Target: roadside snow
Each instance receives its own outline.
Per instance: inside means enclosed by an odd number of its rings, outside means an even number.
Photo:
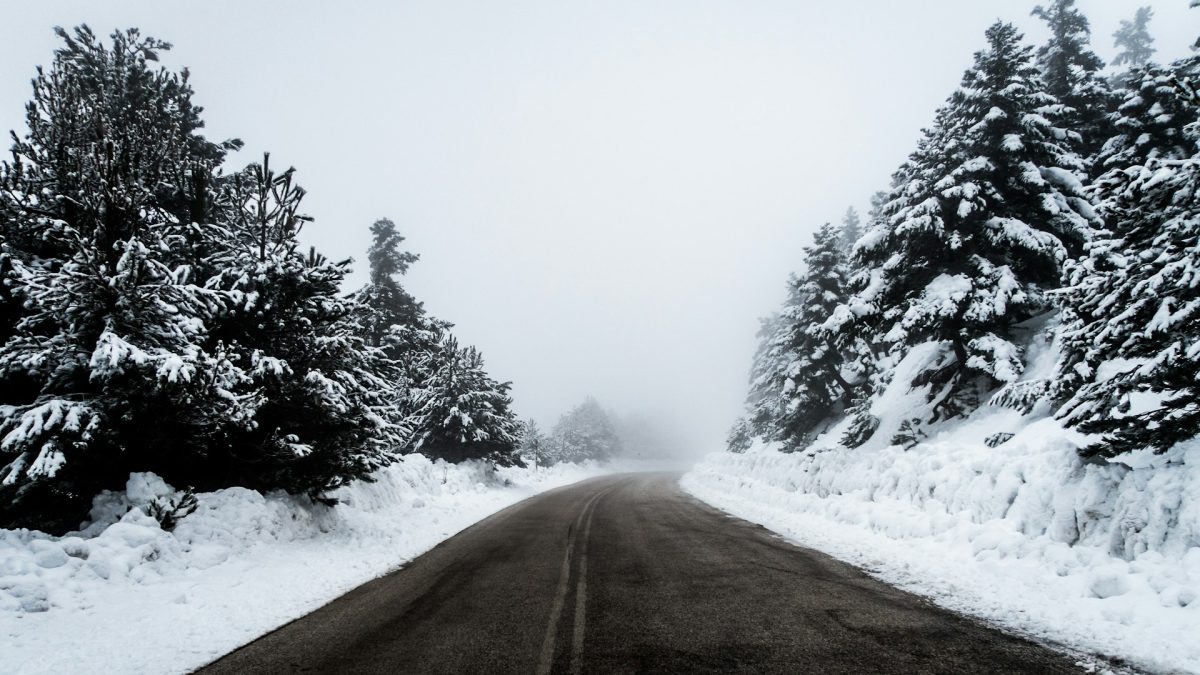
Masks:
[[[902,374],[918,361],[936,358],[936,350],[915,349],[873,411],[881,416],[880,433],[859,449],[836,446],[845,424],[836,425],[805,453],[785,454],[759,443],[743,454],[714,453],[680,481],[688,492],[736,516],[764,525],[788,538],[857,565],[889,583],[929,597],[943,606],[1076,649],[1119,659],[1152,672],[1200,672],[1200,441],[1182,444],[1166,455],[1130,457],[1126,465],[1084,464],[1075,451],[1088,438],[1064,428],[1042,412],[1024,416],[1013,410],[986,405],[967,419],[925,429],[926,437],[909,450],[888,442],[900,422],[917,414],[925,393],[907,391]],[[984,442],[1007,434],[1014,436],[993,449]]]
[[[1,671],[12,674],[73,672],[85,663],[90,673],[186,673],[321,605],[356,586],[392,570],[477,521],[535,493],[608,472],[595,465],[560,465],[546,469],[500,469],[493,475],[480,464],[446,465],[415,454],[377,473],[375,483],[358,483],[338,491],[340,505],[324,508],[281,494],[264,495],[237,487],[198,495],[199,508],[168,534],[143,510],[151,500],[172,490],[152,474],[133,474],[125,492],[98,496],[92,516],[96,522],[73,536],[55,537],[29,530],[0,530],[0,636],[4,643]]]

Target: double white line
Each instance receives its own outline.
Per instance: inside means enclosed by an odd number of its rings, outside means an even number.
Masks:
[[[582,509],[569,533],[561,569],[559,582],[551,610],[537,670],[538,675],[549,675],[553,664],[558,628],[569,586],[570,570],[573,552],[576,547],[576,536],[582,528],[582,542],[579,546],[579,568],[576,586],[575,611],[570,666],[571,674],[579,674],[583,665],[581,660],[584,638],[586,603],[587,545],[592,520],[595,510],[595,503],[618,486],[612,486],[591,497]]]

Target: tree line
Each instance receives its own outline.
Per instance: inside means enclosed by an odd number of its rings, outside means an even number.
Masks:
[[[896,365],[921,345],[932,349],[906,385],[927,391],[928,413],[905,422],[892,442],[911,445],[931,423],[962,417],[986,404],[1044,411],[1097,438],[1079,452],[1093,461],[1117,461],[1131,451],[1163,452],[1195,434],[1200,417],[1200,226],[1197,81],[1200,57],[1155,64],[1150,7],[1141,8],[1115,32],[1114,74],[1090,48],[1090,24],[1072,0],[1055,0],[1032,11],[1050,29],[1047,43],[1031,47],[1013,25],[998,21],[985,32],[986,43],[884,192],[875,195],[865,225],[852,209],[839,226],[824,225],[804,252],[804,272],[791,278],[782,310],[762,324],[745,414],[730,431],[730,449],[744,451],[757,437],[793,452],[805,449],[836,421],[850,420],[840,444],[855,448],[873,436],[880,422],[872,407],[896,375]],[[1051,377],[1026,377],[1030,348],[1036,340],[1054,340],[1061,356]],[[1006,439],[1003,433],[988,443],[998,447]]]
[[[404,250],[396,225],[385,218],[373,224],[369,283],[349,296],[340,290],[352,261],[334,261],[300,245],[300,231],[313,223],[301,210],[305,194],[292,167],[281,171],[266,154],[261,161],[226,173],[226,159],[242,142],[207,140],[186,70],[175,72],[157,63],[171,45],[133,30],[114,32],[107,44],[84,25],[71,31],[56,29],[62,42],[48,68],[37,70],[25,116],[27,133],[13,133],[10,158],[0,164],[0,480],[0,527],[27,526],[62,532],[78,525],[98,491],[121,488],[132,471],[153,471],[172,484],[208,490],[237,485],[259,490],[284,490],[327,502],[330,490],[369,475],[409,451],[453,461],[480,458],[508,464],[518,461],[519,424],[510,408],[509,384],[491,379],[476,348],[458,344],[447,322],[433,318],[399,281],[418,257]]]

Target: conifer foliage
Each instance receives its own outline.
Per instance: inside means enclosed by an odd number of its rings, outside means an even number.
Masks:
[[[874,199],[867,228],[850,250],[844,300],[833,307],[795,281],[786,310],[764,324],[762,345],[755,360],[748,415],[730,431],[730,451],[746,451],[755,435],[785,450],[805,449],[822,423],[844,420],[841,445],[855,446],[874,436],[880,425],[874,414],[882,392],[922,386],[930,399],[922,416],[902,420],[889,442],[916,451],[932,422],[970,413],[986,403],[1057,416],[1065,424],[1098,436],[1079,452],[1089,460],[1122,462],[1134,452],[1164,453],[1196,435],[1200,420],[1200,106],[1197,56],[1166,65],[1154,65],[1147,7],[1116,31],[1119,92],[1110,95],[1099,75],[1103,65],[1088,47],[1089,25],[1072,0],[1056,0],[1033,11],[1050,27],[1051,39],[1034,53],[1012,26],[999,22],[987,30],[987,44],[909,158],[896,173],[886,199]],[[1024,345],[1036,342],[1060,357],[1053,378],[1026,378]],[[836,370],[857,390],[816,389],[809,383],[828,384]],[[988,445],[1002,451],[1008,432],[990,436]],[[912,382],[893,382],[902,360]],[[841,368],[832,369],[820,359],[835,353]],[[847,396],[830,405],[834,392]],[[858,226],[848,215],[846,230]]]
[[[1195,88],[1185,79],[1191,65],[1185,62],[1166,69],[1148,68],[1139,91],[1150,97],[1157,116],[1144,130],[1133,127],[1138,141],[1118,143],[1110,158],[1113,169],[1095,186],[1107,227],[1081,260],[1071,267],[1062,293],[1064,358],[1060,364],[1059,393],[1066,400],[1058,414],[1066,422],[1102,436],[1099,441],[1083,449],[1085,455],[1111,458],[1132,450],[1149,449],[1162,453],[1178,442],[1194,436],[1200,419],[1200,387],[1196,380],[1200,367],[1200,293],[1200,197],[1200,157],[1196,151],[1200,135]],[[1145,106],[1133,92],[1120,114],[1130,118],[1129,108]]]
[[[406,439],[403,411],[397,404],[404,387],[397,368],[382,351],[367,344],[355,319],[359,307],[353,298],[343,297],[339,288],[349,269],[349,261],[332,262],[314,251],[301,252],[298,239],[300,228],[311,220],[299,212],[304,190],[294,183],[294,169],[275,174],[266,156],[261,164],[253,164],[229,181],[228,200],[235,207],[224,230],[229,248],[216,258],[220,269],[211,284],[233,300],[214,324],[213,336],[237,371],[237,380],[229,389],[240,405],[219,446],[206,452],[203,464],[189,468],[186,474],[206,488],[231,482],[259,489],[281,488],[316,496],[389,463]],[[212,457],[228,457],[227,461],[213,462]],[[207,468],[217,468],[210,477]]]
[[[38,71],[26,113],[27,135],[13,138],[12,159],[0,165],[0,497],[0,526],[32,526],[61,531],[78,526],[96,492],[121,487],[133,471],[153,471],[171,483],[207,489],[236,485],[263,490],[282,489],[324,500],[330,489],[363,478],[415,444],[453,460],[481,456],[509,462],[517,435],[507,386],[488,379],[477,350],[461,349],[447,335],[448,324],[431,319],[396,280],[417,257],[398,248],[403,240],[390,220],[374,224],[370,285],[349,297],[341,289],[350,261],[334,262],[299,245],[300,230],[312,221],[300,210],[305,193],[292,170],[274,170],[269,157],[227,175],[221,167],[240,141],[207,141],[186,71],[176,73],[155,63],[171,45],[131,30],[115,32],[107,44],[84,25],[73,31],[57,30],[62,42],[49,69]]]
[[[1153,38],[1148,29],[1148,25],[1153,15],[1153,10],[1148,5],[1138,8],[1132,20],[1122,20],[1118,29],[1114,33],[1114,46],[1120,51],[1112,61],[1113,66],[1131,69],[1144,66],[1150,63],[1156,50],[1153,45]]]
[[[1103,145],[1110,132],[1107,119],[1110,94],[1106,81],[1098,74],[1105,64],[1090,48],[1090,24],[1085,15],[1075,6],[1076,0],[1052,0],[1048,6],[1038,6],[1033,11],[1033,15],[1043,20],[1052,33],[1048,42],[1037,50],[1036,61],[1046,90],[1064,106],[1060,114],[1064,123],[1075,131],[1079,138],[1077,149],[1087,158]]]
[[[511,410],[510,383],[493,381],[486,373],[482,357],[474,347],[461,348],[454,337],[446,336],[439,349],[428,356],[427,372],[414,396],[415,408],[413,419],[415,434],[412,446],[414,450],[430,456],[456,462],[472,459],[483,459],[510,466],[518,462],[517,448],[521,438],[521,425]]]
[[[623,445],[615,424],[600,404],[593,397],[587,397],[584,402],[561,417],[552,430],[550,438],[551,452],[555,462],[578,462],[588,460],[604,460],[612,458],[621,452]]]
[[[874,224],[857,246],[861,267],[854,280],[855,294],[841,314],[851,326],[864,325],[875,329],[879,342],[901,352],[931,340],[946,345],[947,353],[937,366],[919,376],[943,397],[935,410],[939,416],[954,416],[966,411],[979,398],[980,388],[1016,380],[1023,369],[1020,347],[1012,341],[1012,326],[1049,308],[1046,292],[1057,285],[1062,263],[1089,240],[1095,219],[1081,180],[1085,162],[1064,142],[1075,134],[1056,125],[1060,105],[1040,84],[1029,47],[1021,45],[1021,36],[1010,24],[998,23],[987,30],[988,48],[978,53],[959,90],[940,111],[917,150],[895,176],[895,184],[882,221]]]
[[[855,383],[843,371],[845,361],[832,336],[823,326],[835,308],[845,300],[846,273],[843,230],[826,223],[815,234],[813,244],[805,249],[805,270],[801,276],[793,276],[789,283],[789,296],[781,312],[764,323],[759,351],[755,359],[748,403],[749,421],[755,436],[780,442],[787,448],[803,447],[821,423],[847,407],[856,392]]]
[[[411,330],[422,325],[425,315],[423,306],[401,286],[398,277],[406,273],[411,265],[419,260],[418,255],[399,249],[404,240],[393,220],[384,218],[376,221],[371,227],[373,240],[367,256],[369,265],[369,282],[359,293],[357,299],[361,308],[359,320],[370,346],[383,348],[391,359],[400,359],[411,351],[412,341],[405,339],[405,329]]]
[[[130,464],[171,462],[173,456],[203,451],[224,421],[237,416],[238,403],[227,387],[239,377],[220,346],[208,340],[212,322],[231,298],[206,282],[211,271],[196,254],[213,243],[198,224],[210,221],[216,167],[236,142],[219,145],[205,139],[186,73],[171,73],[152,64],[169,45],[131,30],[115,33],[108,48],[85,26],[71,33],[58,29],[63,44],[48,71],[38,70],[26,116],[29,134],[14,141],[11,160],[0,166],[0,219],[4,280],[12,299],[5,313],[7,339],[0,353],[0,379],[7,383],[0,411],[0,521],[19,522],[22,514],[36,514],[47,527],[66,526],[97,487],[119,480]]]

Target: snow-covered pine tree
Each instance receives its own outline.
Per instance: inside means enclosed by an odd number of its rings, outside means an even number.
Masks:
[[[1047,291],[1057,285],[1063,260],[1080,251],[1091,236],[1095,216],[1080,181],[1085,162],[1064,142],[1075,135],[1055,125],[1062,107],[1043,88],[1029,47],[1021,45],[1021,34],[1010,24],[996,23],[987,30],[988,47],[976,54],[974,65],[965,73],[961,87],[939,111],[916,151],[897,173],[883,219],[873,225],[857,245],[852,299],[832,315],[829,328],[843,335],[859,335],[872,330],[871,343],[891,346],[894,357],[923,342],[939,342],[946,348],[941,360],[920,375],[914,384],[931,384],[935,418],[963,414],[976,404],[983,389],[1015,380],[1023,370],[1021,349],[1013,341],[1012,326],[1048,309]]]
[[[1065,314],[1063,330],[1064,357],[1060,365],[1060,392],[1066,400],[1057,415],[1068,424],[1102,436],[1099,441],[1080,450],[1084,456],[1111,458],[1143,448],[1162,453],[1178,442],[1195,436],[1200,425],[1200,387],[1195,374],[1200,371],[1200,233],[1200,156],[1194,151],[1200,138],[1196,91],[1187,81],[1178,81],[1178,94],[1191,109],[1191,121],[1183,132],[1194,148],[1189,157],[1179,159],[1174,142],[1139,165],[1113,169],[1097,187],[1107,230],[1089,247],[1087,256],[1068,270],[1067,284],[1061,293]]]
[[[834,341],[834,336],[823,327],[834,310],[845,301],[846,273],[842,229],[827,223],[815,232],[813,244],[805,248],[804,273],[789,280],[789,296],[780,313],[765,325],[767,329],[754,363],[748,403],[749,422],[756,435],[767,440],[778,442],[787,450],[800,450],[808,444],[822,423],[843,412],[857,392],[858,379],[848,380],[843,370],[844,360]]]
[[[847,430],[840,442],[850,447],[856,447],[868,439],[877,428],[879,421],[871,412],[873,395],[883,390],[888,378],[888,367],[896,359],[880,353],[878,338],[863,321],[863,313],[854,311],[845,302],[834,309],[821,328],[841,355],[843,360],[842,369],[845,379],[856,383],[855,392],[846,409],[846,415],[850,420]],[[844,292],[848,297],[855,288],[861,288],[870,275],[864,274],[865,259],[856,244],[869,230],[887,227],[885,209],[889,201],[889,192],[877,191],[871,195],[867,224],[847,251],[846,274]]]
[[[588,396],[583,403],[562,416],[553,429],[551,435],[551,442],[558,461],[577,462],[588,460],[604,460],[609,459],[620,453],[623,447],[615,426],[609,416],[594,398]]]
[[[511,410],[510,383],[496,381],[487,375],[481,355],[474,347],[460,348],[455,337],[446,335],[441,348],[427,363],[429,370],[415,394],[416,409],[413,415],[414,436],[411,445],[412,449],[433,458],[456,462],[472,459],[486,459],[501,465],[512,465],[520,462],[517,453],[520,437],[520,423]]]
[[[258,489],[283,489],[316,497],[353,479],[362,478],[395,458],[407,437],[402,408],[403,376],[381,349],[366,344],[356,317],[362,311],[353,297],[342,297],[339,288],[349,270],[349,261],[331,262],[315,251],[301,252],[298,238],[301,227],[312,220],[299,211],[306,192],[294,182],[294,168],[275,174],[268,155],[232,178],[223,197],[227,206],[226,249],[218,261],[221,273],[210,285],[232,297],[212,329],[212,339],[223,347],[241,375],[230,391],[240,402],[242,412],[225,426],[227,445],[211,449],[209,455],[189,468],[188,475],[199,485],[235,484]]]
[[[1107,118],[1112,104],[1112,95],[1107,83],[1098,73],[1104,66],[1103,62],[1090,48],[1090,22],[1075,5],[1076,0],[1051,0],[1048,6],[1037,6],[1031,13],[1046,22],[1051,34],[1048,42],[1037,50],[1037,62],[1046,90],[1068,109],[1062,110],[1061,121],[1063,126],[1079,134],[1080,143],[1075,148],[1085,160],[1090,158],[1112,134]]]
[[[1153,15],[1153,9],[1149,6],[1144,6],[1137,9],[1132,20],[1122,20],[1117,30],[1113,33],[1114,47],[1119,51],[1110,64],[1115,67],[1122,67],[1129,71],[1148,65],[1156,51],[1153,38],[1148,29],[1148,25]],[[1122,87],[1127,86],[1129,81],[1127,75],[1123,73],[1116,76],[1115,80]]]
[[[779,420],[783,417],[784,398],[782,394],[782,383],[786,380],[787,344],[788,326],[779,312],[761,320],[757,333],[758,345],[752,360],[749,376],[749,386],[745,403],[745,422],[749,428],[751,436],[767,440],[776,438]],[[798,281],[794,274],[788,278],[789,300]]]
[[[5,302],[0,359],[0,464],[0,526],[19,524],[59,530],[77,526],[97,490],[122,485],[131,470],[150,470],[207,447],[221,420],[237,412],[225,389],[236,376],[218,346],[206,345],[208,322],[227,298],[205,285],[207,268],[200,254],[211,241],[200,223],[209,222],[212,178],[226,151],[238,143],[217,144],[205,140],[187,76],[153,65],[169,45],[131,30],[113,33],[108,47],[83,25],[72,32],[56,29],[63,42],[48,70],[38,69],[26,113],[27,135],[13,138],[12,160],[0,166],[0,255],[6,288],[21,305]]]
[[[849,207],[843,217],[841,237],[843,249],[847,257],[852,250],[854,245],[861,236],[862,232],[861,220],[858,213],[853,207]]]
[[[367,285],[358,292],[356,299],[361,308],[360,320],[366,340],[371,346],[383,348],[390,358],[399,360],[405,356],[406,344],[398,340],[394,327],[414,327],[420,325],[425,313],[421,303],[415,300],[401,285],[397,277],[406,273],[409,267],[419,259],[418,255],[399,249],[404,240],[393,221],[385,218],[377,221],[370,226],[373,240],[368,252],[368,258],[370,275]]]
[[[532,461],[535,470],[540,466],[546,466],[552,463],[550,451],[550,442],[534,419],[529,419],[522,424],[521,431],[520,450],[523,456]]]
[[[749,423],[744,417],[739,416],[730,428],[727,434],[726,441],[726,450],[729,452],[739,454],[746,452],[753,444],[754,435]]]
[[[1184,128],[1196,119],[1197,108],[1195,103],[1179,95],[1179,82],[1190,79],[1200,63],[1200,58],[1192,57],[1167,66],[1148,65],[1131,69],[1127,75],[1128,84],[1122,101],[1111,116],[1113,135],[1105,144],[1094,162],[1094,171],[1101,176],[1097,182],[1102,183],[1130,167],[1141,165],[1154,158],[1184,159],[1194,153],[1194,143],[1184,135]]]
[[[1128,265],[1145,251],[1152,250],[1151,240],[1157,235],[1154,229],[1129,218],[1125,210],[1129,206],[1115,198],[1128,190],[1134,174],[1157,161],[1189,159],[1196,153],[1196,143],[1187,130],[1200,114],[1199,103],[1182,88],[1196,68],[1197,57],[1192,57],[1167,66],[1151,65],[1132,71],[1136,79],[1113,117],[1117,134],[1107,143],[1097,159],[1097,164],[1107,170],[1090,186],[1106,224],[1080,259],[1067,262],[1063,287],[1056,295],[1064,313],[1059,331],[1063,345],[1063,359],[1050,393],[1059,401],[1069,398],[1086,383],[1100,363],[1108,358],[1114,345],[1104,343],[1113,335],[1097,318],[1112,311],[1110,293],[1121,286],[1113,281],[1124,279],[1129,272]]]

